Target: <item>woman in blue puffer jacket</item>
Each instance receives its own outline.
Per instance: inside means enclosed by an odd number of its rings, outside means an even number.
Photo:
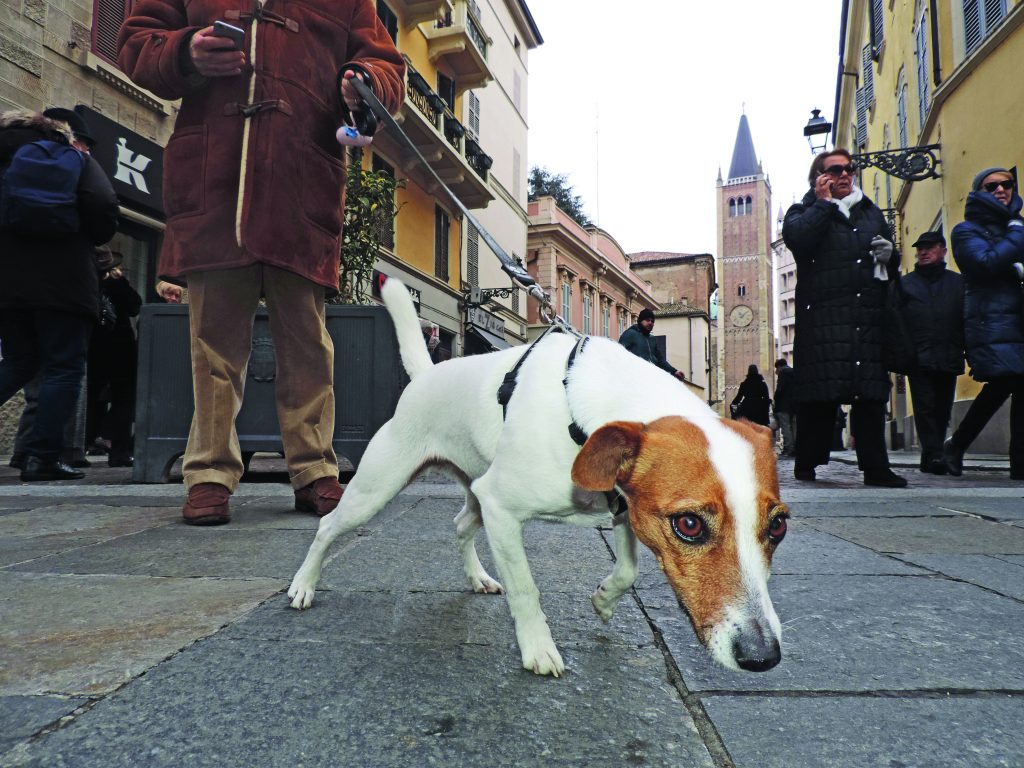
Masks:
[[[965,208],[965,220],[952,230],[953,257],[964,279],[965,289],[965,331],[966,353],[975,380],[986,382],[958,428],[945,444],[944,457],[952,475],[962,475],[964,453],[986,424],[1007,399],[1011,398],[1009,455],[1011,479],[1024,480],[1024,222],[1020,214],[1024,203],[1017,193],[1015,177],[1005,168],[986,168],[975,177]]]

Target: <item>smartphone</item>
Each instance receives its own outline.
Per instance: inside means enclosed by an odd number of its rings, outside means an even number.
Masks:
[[[244,43],[245,31],[241,28],[222,21],[216,21],[213,26],[213,35],[229,39],[232,43],[232,47],[237,50],[241,50]]]

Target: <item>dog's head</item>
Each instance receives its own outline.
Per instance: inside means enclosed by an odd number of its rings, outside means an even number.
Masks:
[[[638,539],[654,552],[683,609],[688,613],[697,636],[718,662],[729,668],[761,672],[775,666],[781,658],[779,621],[766,589],[772,555],[786,533],[789,511],[780,503],[776,463],[769,429],[746,422],[722,420],[701,427],[682,417],[670,416],[645,424],[637,422],[611,422],[592,433],[573,464],[572,480],[583,489],[607,491],[617,486],[627,497],[630,523]]]

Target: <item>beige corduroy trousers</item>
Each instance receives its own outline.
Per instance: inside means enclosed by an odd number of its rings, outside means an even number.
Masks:
[[[219,483],[234,492],[244,471],[235,422],[242,405],[245,381],[252,344],[254,316],[261,296],[266,298],[271,333],[276,356],[276,406],[291,484],[297,490],[323,477],[338,476],[338,461],[332,445],[335,416],[333,345],[325,326],[325,288],[292,272],[267,265],[259,264],[241,268],[197,272],[188,274],[191,351],[195,409],[183,463],[185,488],[208,482]]]

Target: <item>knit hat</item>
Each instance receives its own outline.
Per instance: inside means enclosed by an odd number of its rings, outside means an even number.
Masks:
[[[750,364],[748,367],[747,376],[753,376],[760,375],[756,364]]]
[[[639,313],[638,317],[638,321],[651,320],[655,319],[654,311],[649,308],[645,308]]]
[[[1010,171],[1005,168],[999,167],[991,167],[980,171],[974,178],[972,185],[972,191],[979,191],[982,187],[984,180],[990,175],[996,173],[1001,173],[1006,174],[1012,177]]]

